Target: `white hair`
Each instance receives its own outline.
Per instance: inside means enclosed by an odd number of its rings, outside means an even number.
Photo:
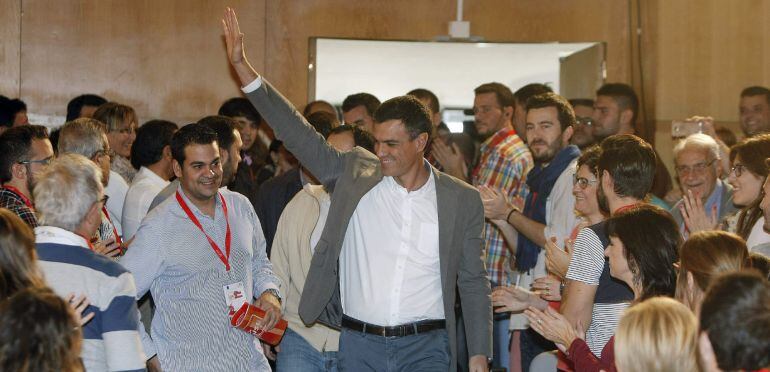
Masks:
[[[58,144],[58,150],[59,154],[73,153],[78,154],[90,159],[98,152],[105,149],[106,134],[105,125],[101,122],[97,120],[89,118],[81,118],[65,123],[60,132]]]
[[[66,154],[57,158],[43,171],[39,174],[33,192],[36,209],[41,225],[53,226],[74,232],[84,219],[92,205],[103,196],[103,186],[101,182],[102,173],[95,163],[80,154]]]
[[[720,155],[719,146],[715,139],[705,134],[697,133],[688,136],[680,141],[674,146],[673,150],[674,160],[678,155],[678,154],[684,150],[696,150],[705,151],[714,159],[720,159]]]

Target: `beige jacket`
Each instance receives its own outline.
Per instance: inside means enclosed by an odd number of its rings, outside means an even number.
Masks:
[[[339,331],[317,322],[311,327],[305,326],[298,314],[298,308],[303,289],[312,258],[312,251],[310,245],[311,236],[318,221],[320,212],[320,203],[323,198],[329,198],[322,186],[314,186],[306,185],[289,203],[284,210],[279,220],[271,252],[271,260],[273,264],[273,273],[281,279],[280,293],[284,296],[282,303],[284,317],[288,321],[290,329],[300,335],[319,352],[338,350],[339,336]]]

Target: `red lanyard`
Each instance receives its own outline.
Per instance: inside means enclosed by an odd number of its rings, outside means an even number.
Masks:
[[[623,212],[631,209],[643,203],[635,203],[633,204],[627,205],[619,208],[615,210],[612,214],[612,215],[616,215]]]
[[[107,219],[110,223],[113,229],[113,233],[115,238],[116,243],[117,243],[122,254],[123,249],[122,244],[122,240],[117,231],[115,226],[112,222],[108,212],[105,206],[103,206],[102,210]]]
[[[203,232],[212,248],[224,264],[228,272],[230,269],[229,259],[231,250],[231,234],[228,216],[227,211],[228,213],[226,202],[221,194],[218,194],[222,203],[223,210],[226,223],[226,227],[225,246],[226,252],[224,255],[219,247],[204,230],[198,219],[194,215],[186,203],[181,196],[179,191],[177,189],[176,198],[179,204],[192,222]]]
[[[6,185],[5,185],[1,187],[15,194],[20,198],[21,198],[25,205],[32,210],[34,210],[34,207],[30,199],[24,195],[21,191],[16,188],[12,186]]]
[[[485,166],[488,159],[492,152],[491,149],[493,149],[508,137],[516,133],[514,129],[509,129],[508,131],[495,133],[494,136],[486,146],[485,145],[483,150],[490,150],[483,152],[481,158],[472,173],[472,181],[475,185],[480,175],[481,168]]]

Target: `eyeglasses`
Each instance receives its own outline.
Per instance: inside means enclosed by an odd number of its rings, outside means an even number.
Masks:
[[[679,175],[695,174],[699,175],[704,173],[708,167],[710,167],[717,159],[710,160],[712,161],[698,163],[691,166],[681,165],[683,166],[676,166],[675,169]]]
[[[589,117],[577,117],[576,120],[577,124],[579,124],[591,127],[592,125],[593,127],[593,119]]]
[[[741,177],[741,176],[746,168],[743,164],[735,164],[735,165],[731,167],[730,172],[735,174],[735,177]]]
[[[596,184],[599,180],[590,180],[586,178],[582,177],[578,177],[577,174],[573,174],[573,186],[578,185],[581,189],[585,189],[590,185]]]
[[[48,165],[53,161],[53,156],[51,156],[44,159],[36,160],[29,160],[19,161],[18,164],[28,165],[35,164],[39,164],[47,166]]]

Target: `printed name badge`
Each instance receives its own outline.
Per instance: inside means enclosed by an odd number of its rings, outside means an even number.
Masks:
[[[226,303],[228,307],[228,316],[232,317],[238,309],[240,309],[243,304],[247,303],[247,301],[243,283],[241,282],[237,282],[235,283],[223,286],[225,295]]]

